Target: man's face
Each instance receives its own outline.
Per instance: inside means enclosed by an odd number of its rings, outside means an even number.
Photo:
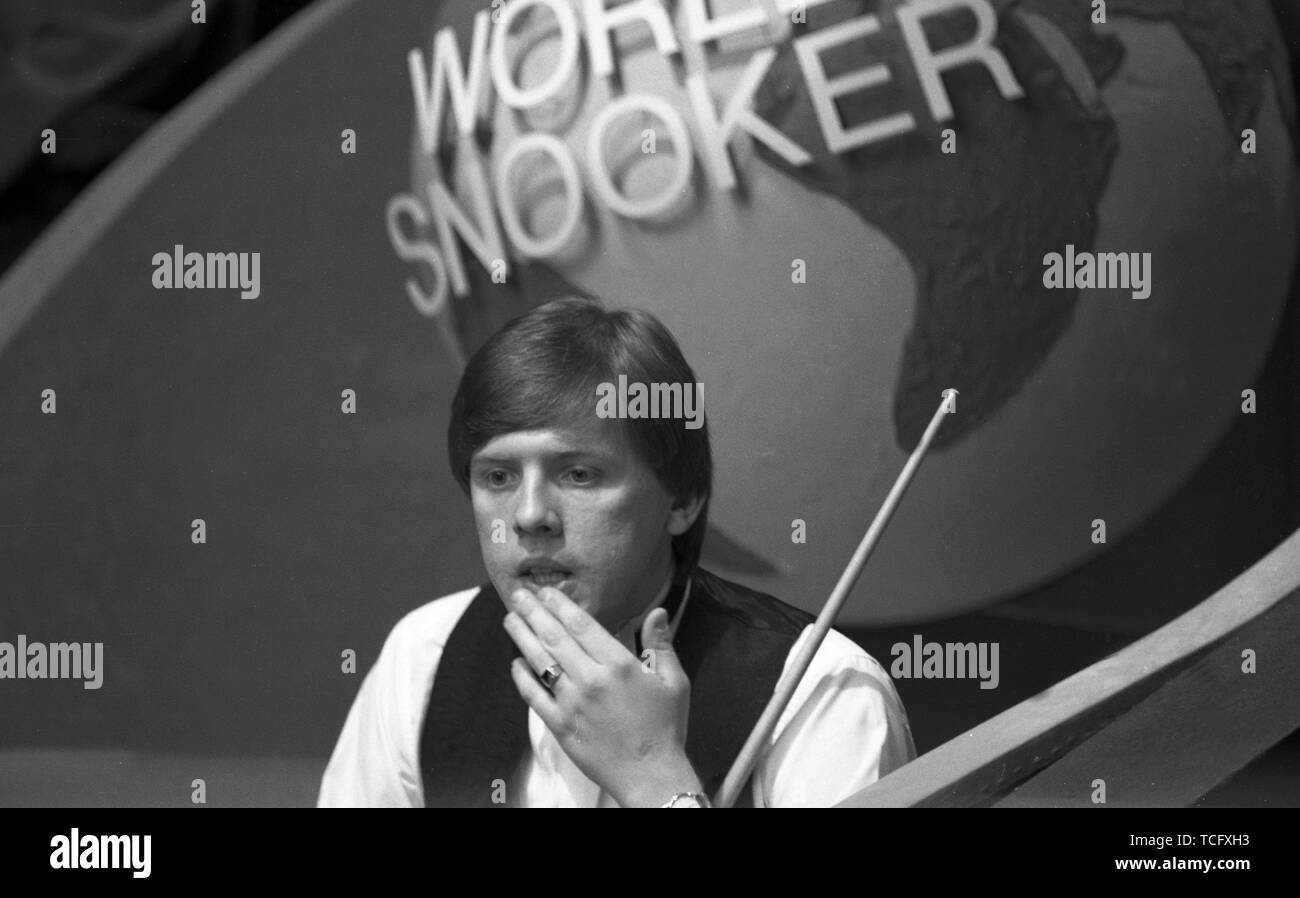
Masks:
[[[471,498],[484,562],[494,587],[503,598],[521,586],[535,592],[545,586],[557,588],[612,631],[642,611],[662,587],[671,570],[671,537],[688,529],[696,513],[675,507],[672,497],[626,441],[616,421],[595,418],[579,425],[514,432],[493,439],[472,456],[470,474]]]

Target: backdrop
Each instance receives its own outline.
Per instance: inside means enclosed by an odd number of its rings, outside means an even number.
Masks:
[[[1276,23],[1261,3],[1110,3],[1105,24],[1069,2],[994,3],[994,36],[981,45],[974,2],[920,21],[924,47],[995,46],[1011,80],[976,62],[941,76],[952,117],[937,115],[922,78],[927,66],[890,3],[814,5],[806,26],[770,42],[753,30],[705,50],[686,38],[690,3],[673,8],[682,53],[667,59],[644,27],[614,38],[618,90],[592,72],[585,35],[568,81],[546,102],[522,111],[494,98],[499,81],[485,72],[476,137],[457,138],[449,102],[435,151],[420,138],[419,89],[450,55],[431,40],[443,27],[463,66],[473,60],[475,3],[339,1],[310,7],[151,131],[53,227],[0,284],[0,586],[0,639],[104,641],[106,687],[90,693],[75,683],[4,683],[6,741],[316,755],[325,752],[384,634],[405,610],[483,579],[468,507],[446,469],[444,427],[460,359],[507,317],[553,296],[582,292],[656,311],[677,335],[703,382],[719,473],[705,564],[812,610],[823,600],[947,386],[961,390],[958,405],[851,600],[843,626],[917,627],[1027,594],[1105,556],[1171,500],[1243,414],[1243,389],[1261,391],[1260,432],[1289,433],[1288,395],[1263,389],[1261,370],[1283,319],[1296,251],[1295,120],[1290,71]],[[260,253],[260,295],[247,300],[231,289],[157,289],[154,256],[183,251]],[[1070,251],[1151,253],[1150,292],[1046,287],[1044,257]],[[503,44],[508,79],[537,86],[564,60],[564,28],[540,5]],[[767,143],[737,136],[725,157],[690,84],[701,83],[715,119],[752,86],[752,111],[807,154],[799,165]],[[574,194],[581,214],[569,240],[553,254],[528,259],[502,223],[500,187],[536,238],[561,231]],[[579,193],[565,193],[557,165],[526,155],[502,177],[504,154],[531,133],[553,134],[580,177]],[[643,221],[618,214],[593,180],[602,167],[633,201],[672,201]],[[1073,597],[1063,617],[1128,602],[1118,567],[1102,591]],[[876,61],[888,64],[889,82],[852,94],[851,75]],[[656,98],[600,125],[596,115],[619,93]],[[861,128],[905,112],[912,127],[865,142]],[[1295,459],[1280,436],[1254,458],[1281,472]],[[870,34],[841,27],[874,12],[880,27]],[[713,20],[748,8],[736,1],[712,7]],[[492,279],[493,259],[509,260],[504,283]]]

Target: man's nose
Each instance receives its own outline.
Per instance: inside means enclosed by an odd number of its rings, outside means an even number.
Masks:
[[[543,477],[529,474],[524,477],[517,495],[517,501],[515,509],[515,526],[521,533],[558,533],[560,529],[560,519],[552,498],[548,485]]]

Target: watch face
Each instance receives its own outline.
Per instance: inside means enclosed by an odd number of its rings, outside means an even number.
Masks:
[[[690,793],[674,796],[666,806],[674,808],[702,808],[709,807],[708,801],[704,796]]]

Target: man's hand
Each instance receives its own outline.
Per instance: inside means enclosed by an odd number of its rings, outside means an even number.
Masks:
[[[647,616],[642,629],[642,644],[654,657],[644,664],[604,629],[602,625],[558,590],[548,587],[535,594],[521,588],[510,595],[504,626],[524,657],[513,662],[512,675],[522,698],[542,719],[575,765],[624,807],[659,807],[677,792],[703,790],[685,755],[690,683],[672,648],[666,611],[660,607]],[[564,671],[549,691],[537,677],[554,663]]]

